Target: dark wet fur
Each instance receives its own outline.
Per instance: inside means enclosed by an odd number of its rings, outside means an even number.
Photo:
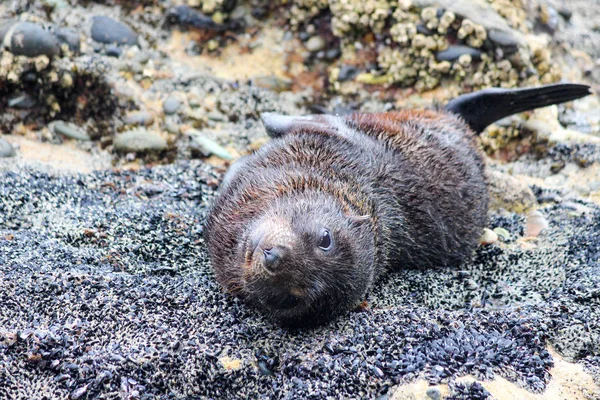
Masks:
[[[351,235],[365,237],[348,243],[368,243],[362,247],[346,249],[347,255],[360,254],[369,263],[358,263],[350,256],[341,259],[346,263],[330,281],[343,288],[331,299],[320,299],[309,309],[299,315],[273,315],[280,321],[302,325],[328,319],[356,305],[384,269],[410,266],[457,265],[472,253],[486,219],[487,199],[482,160],[469,130],[457,117],[440,114],[406,112],[397,114],[355,115],[346,119],[346,124],[372,138],[357,143],[317,129],[299,129],[269,143],[248,159],[216,201],[208,221],[207,232],[208,246],[218,280],[227,288],[260,307],[267,290],[247,290],[241,282],[239,238],[244,237],[245,231],[254,218],[283,199],[289,204],[276,208],[284,216],[293,212],[289,202],[312,202],[311,197],[318,193],[359,215],[367,214],[372,217],[368,223],[351,231]],[[320,265],[289,266],[303,269],[307,277],[317,277]],[[337,231],[350,230],[341,215]],[[318,213],[318,207],[310,213]]]
[[[244,160],[226,180],[208,218],[206,236],[211,260],[218,280],[229,291],[265,311],[272,317],[287,325],[303,326],[317,324],[355,307],[384,271],[405,268],[457,266],[472,255],[487,219],[488,199],[483,160],[475,140],[476,134],[463,119],[449,112],[403,111],[383,114],[354,114],[349,116],[273,117],[265,123],[274,140]],[[309,235],[298,242],[294,253],[286,258],[284,272],[274,277],[243,269],[245,244],[254,222],[275,215],[282,220],[295,222],[294,232],[305,232],[315,220],[323,219],[343,246],[328,258],[316,255]],[[311,304],[285,311],[267,305],[273,296],[292,287],[304,287]],[[544,96],[544,104],[553,103],[546,98],[549,92],[557,104],[565,97],[555,86],[519,92],[531,106],[537,92]],[[484,91],[468,97],[476,103],[498,97],[498,91]],[[352,219],[363,214],[370,217],[367,223],[354,224]],[[464,110],[465,102],[459,99],[451,103]],[[472,113],[467,118],[473,127]]]

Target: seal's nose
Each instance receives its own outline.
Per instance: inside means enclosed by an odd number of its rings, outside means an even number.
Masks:
[[[275,247],[273,248],[263,249],[263,256],[264,254],[263,263],[264,268],[268,271],[272,273],[276,273],[281,260],[281,251]]]

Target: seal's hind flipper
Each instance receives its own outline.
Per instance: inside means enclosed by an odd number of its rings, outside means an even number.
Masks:
[[[492,88],[460,96],[450,101],[445,108],[446,111],[453,113],[462,117],[472,130],[479,133],[492,123],[510,115],[547,106],[561,103],[581,98],[591,94],[589,85],[565,83],[563,84],[554,84],[533,88],[512,89]]]
[[[269,136],[272,138],[278,138],[283,136],[292,131],[296,130],[307,129],[312,130],[317,129],[330,131],[331,128],[326,121],[323,116],[318,115],[300,116],[289,116],[267,112],[261,114],[261,118]]]

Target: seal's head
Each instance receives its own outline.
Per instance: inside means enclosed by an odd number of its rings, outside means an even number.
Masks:
[[[343,210],[338,201],[330,195],[314,192],[281,199],[263,212],[245,231],[239,248],[240,272],[238,287],[240,296],[285,324],[306,326],[324,321],[358,304],[363,298],[374,278],[375,254],[375,236],[368,216],[358,216]]]

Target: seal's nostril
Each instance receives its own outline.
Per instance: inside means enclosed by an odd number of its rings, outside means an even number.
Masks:
[[[269,248],[271,249],[263,249],[264,259],[264,265],[268,270],[273,271],[281,257],[278,250],[274,248]]]

